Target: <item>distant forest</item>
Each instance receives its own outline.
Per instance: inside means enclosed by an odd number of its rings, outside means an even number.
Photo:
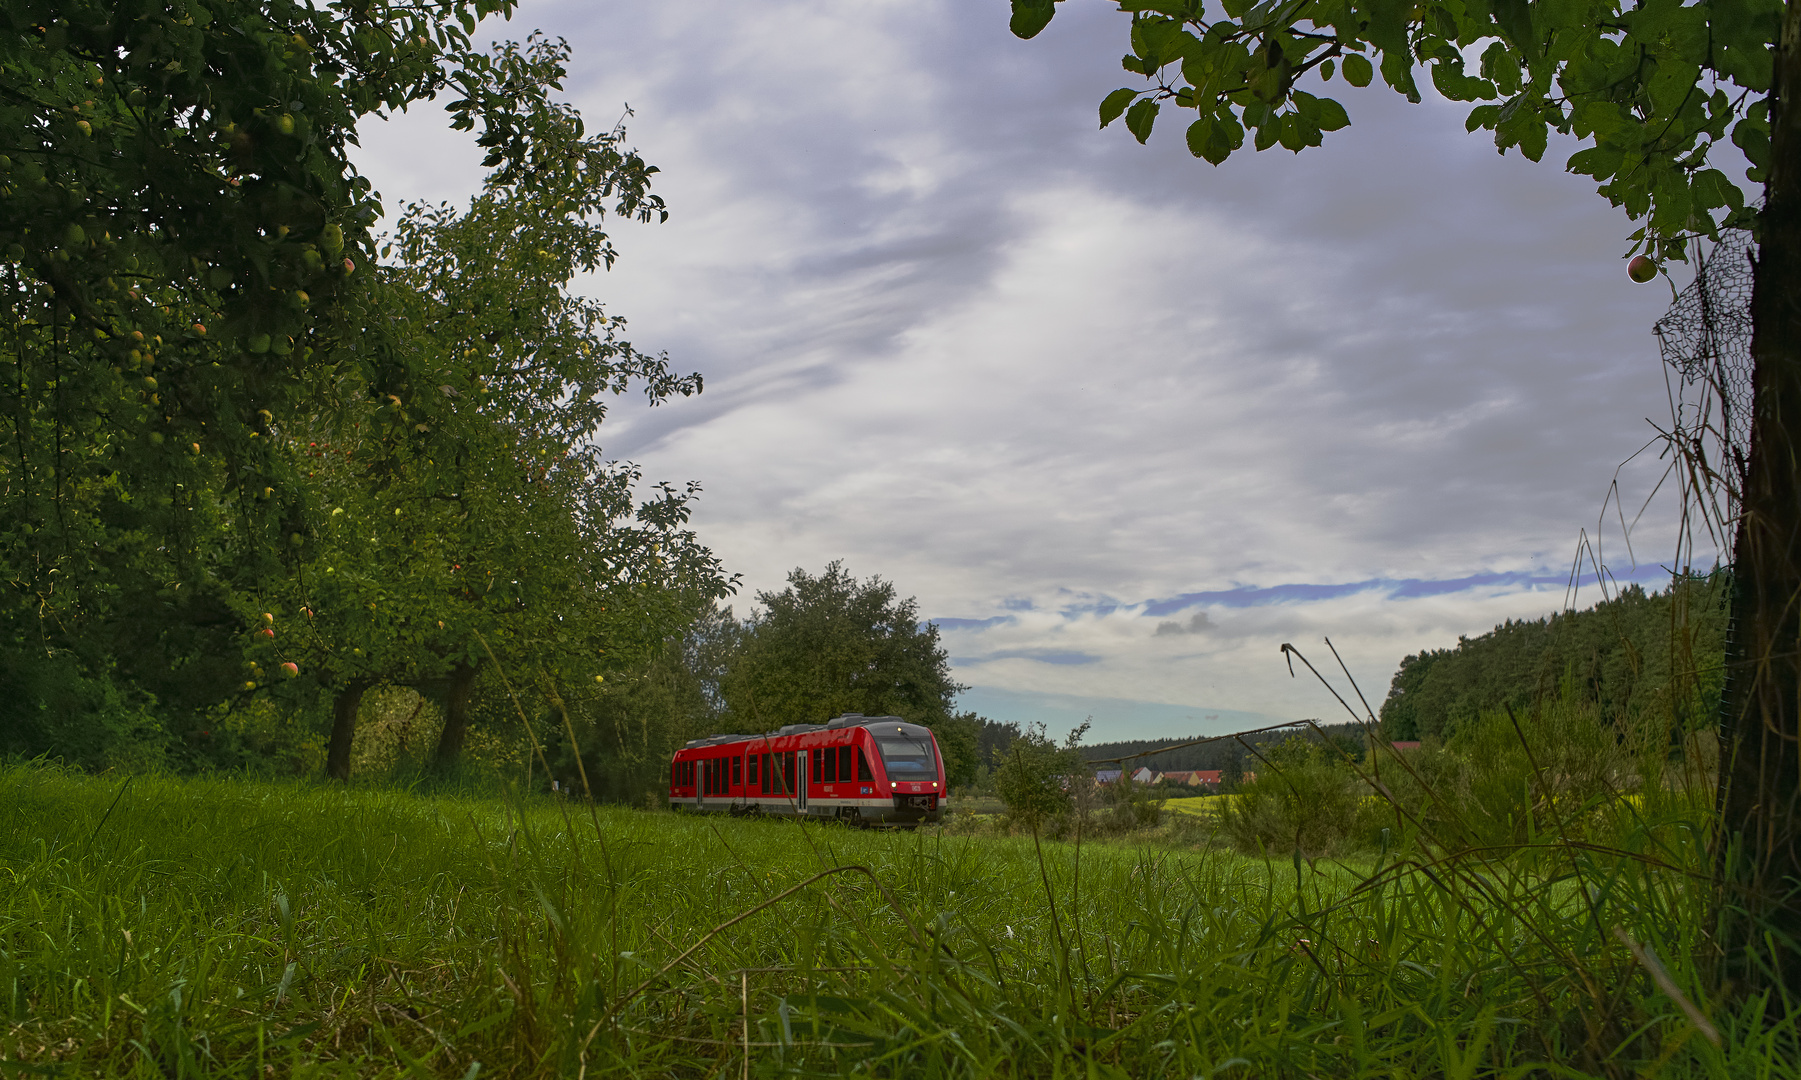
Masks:
[[[1132,768],[1149,767],[1155,771],[1224,770],[1235,757],[1254,771],[1254,757],[1246,746],[1259,748],[1280,743],[1296,734],[1315,738],[1312,727],[1298,726],[1246,737],[1243,743],[1230,738],[1151,754],[1124,762]],[[1079,752],[1086,761],[1099,762],[1135,755],[1208,737],[1197,735],[1189,738],[1170,738],[1110,742],[1081,747]],[[1365,735],[1362,726],[1346,722],[1333,724],[1317,723],[1320,731],[1343,747],[1354,757],[1360,756],[1365,746]]]
[[[1728,579],[1724,573],[1680,578],[1664,591],[1648,593],[1636,584],[1586,610],[1563,612],[1532,621],[1509,621],[1480,636],[1460,639],[1456,647],[1424,651],[1403,660],[1380,711],[1383,734],[1394,741],[1448,736],[1483,713],[1509,706],[1519,710],[1566,691],[1597,702],[1608,717],[1644,707],[1672,708],[1675,716],[1709,716],[1718,704],[1722,681]]]
[[[1456,647],[1424,651],[1404,658],[1379,711],[1382,735],[1394,741],[1447,736],[1484,713],[1510,706],[1521,711],[1566,691],[1600,704],[1605,716],[1640,707],[1675,707],[1680,715],[1707,716],[1718,705],[1726,620],[1726,576],[1719,574],[1686,577],[1659,592],[1628,584],[1617,596],[1587,609],[1557,613],[1537,620],[1510,620],[1479,636],[1459,638]],[[1237,741],[1228,739],[1149,754],[1130,763],[1159,771],[1224,769],[1233,758],[1244,759],[1249,752]],[[1116,741],[1084,746],[1078,752],[1091,763],[1121,758],[1204,738],[1195,737]],[[1018,732],[1017,725],[984,721],[980,736],[982,761],[990,764]],[[1318,725],[1327,736],[1357,754],[1365,747],[1365,732],[1359,724],[1346,722]],[[1253,746],[1273,745],[1310,728],[1298,727],[1245,738]]]

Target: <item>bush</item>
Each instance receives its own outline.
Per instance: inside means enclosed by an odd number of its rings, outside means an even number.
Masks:
[[[1220,809],[1220,826],[1226,838],[1243,853],[1296,850],[1309,857],[1339,853],[1369,834],[1376,815],[1369,788],[1335,752],[1304,736],[1296,735],[1264,753],[1269,762]]]
[[[1430,738],[1398,759],[1393,750],[1383,749],[1371,764],[1401,814],[1389,809],[1390,822],[1426,830],[1439,844],[1473,847],[1515,845],[1554,832],[1573,840],[1594,839],[1606,816],[1596,813],[1626,794],[1656,794],[1665,791],[1671,738],[1657,708],[1609,713],[1567,680],[1559,696],[1526,710],[1486,712],[1443,745]]]
[[[1048,737],[1041,722],[1025,730],[1003,751],[997,752],[994,782],[997,794],[1005,805],[1010,820],[1034,830],[1069,817],[1073,807],[1072,791],[1080,782],[1088,780],[1088,768],[1075,749],[1088,728],[1086,723],[1072,732],[1063,745],[1059,746]]]

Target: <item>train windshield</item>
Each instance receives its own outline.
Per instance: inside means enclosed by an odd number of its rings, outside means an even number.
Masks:
[[[898,733],[878,735],[876,739],[889,779],[893,781],[935,780],[937,773],[936,762],[932,740],[928,734],[912,735]]]

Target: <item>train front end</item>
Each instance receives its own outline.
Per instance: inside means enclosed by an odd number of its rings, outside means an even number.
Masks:
[[[865,729],[872,738],[887,782],[886,787],[891,803],[864,807],[863,814],[874,823],[901,825],[935,824],[943,819],[946,785],[942,756],[930,728],[885,718],[866,724]]]

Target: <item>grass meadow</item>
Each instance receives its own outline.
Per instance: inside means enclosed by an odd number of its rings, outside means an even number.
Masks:
[[[1768,1003],[1717,1011],[1700,972],[1708,908],[1702,836],[1676,815],[1658,821],[1623,806],[1617,849],[1537,838],[1504,854],[1438,851],[1400,827],[1389,851],[1331,862],[1283,852],[1252,858],[1204,843],[1038,842],[1028,835],[878,832],[554,802],[223,778],[91,777],[44,767],[0,767],[0,1076],[215,1077],[1252,1077],[1797,1076],[1796,1029]]]

